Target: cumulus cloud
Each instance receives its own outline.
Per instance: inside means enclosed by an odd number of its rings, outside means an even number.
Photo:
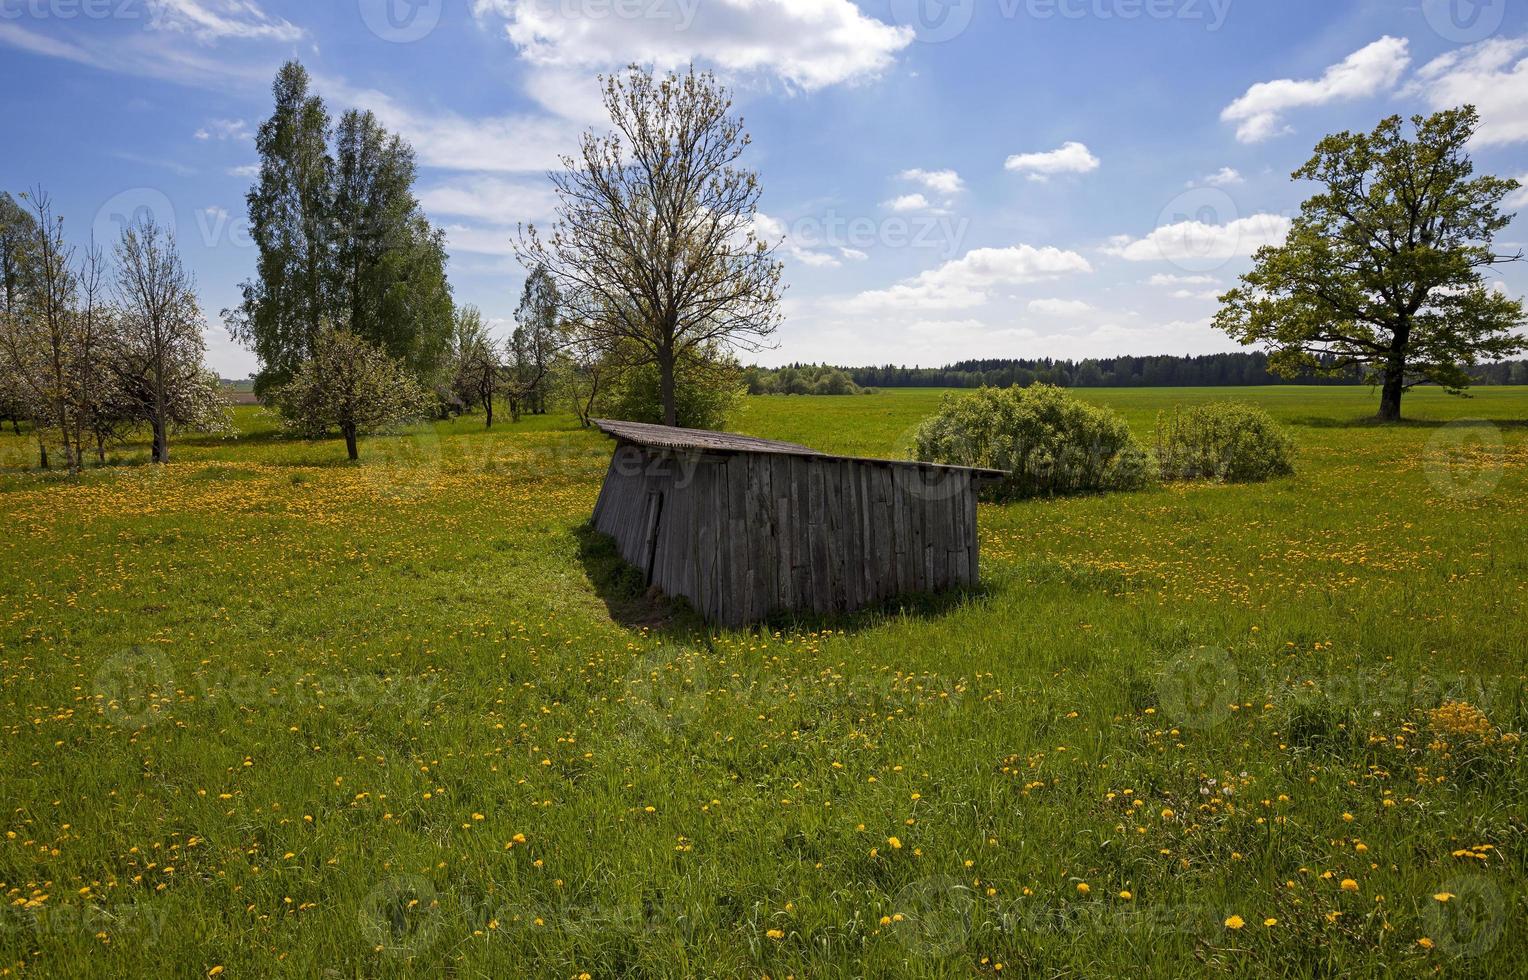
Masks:
[[[1515,178],[1521,186],[1504,199],[1503,206],[1510,209],[1514,209],[1528,207],[1528,172],[1516,176]]]
[[[1067,141],[1055,150],[1015,154],[1007,157],[1004,169],[1028,174],[1031,179],[1044,180],[1053,174],[1090,172],[1099,168],[1100,162],[1082,142]]]
[[[219,140],[245,140],[251,138],[253,134],[245,120],[233,119],[212,119],[194,134],[196,139],[200,141]]]
[[[1094,311],[1094,307],[1085,301],[1054,298],[1044,298],[1030,301],[1026,308],[1031,313],[1042,315],[1065,317],[1071,317],[1084,315]]]
[[[1406,92],[1420,97],[1434,110],[1466,104],[1474,104],[1481,115],[1481,124],[1473,139],[1474,144],[1484,146],[1512,143],[1528,140],[1528,37],[1496,38],[1442,55],[1420,68]]]
[[[451,111],[405,105],[383,91],[354,88],[340,78],[327,77],[318,79],[318,87],[337,103],[370,108],[386,127],[402,135],[415,147],[420,164],[451,170],[496,173],[528,172],[540,174],[560,167],[560,155],[575,148],[583,127],[576,119],[544,115],[464,116]]]
[[[548,182],[544,180],[514,180],[490,176],[475,176],[470,178],[447,181],[424,189],[419,194],[420,204],[432,214],[472,218],[508,226],[523,222],[539,221],[552,215],[555,199]]]
[[[851,0],[679,0],[626,7],[620,5],[549,4],[541,0],[474,0],[473,11],[480,19],[501,18],[504,32],[525,59],[540,67],[613,67],[635,62],[669,69],[700,61],[728,71],[765,73],[779,78],[792,87],[807,91],[874,76],[891,66],[895,56],[916,37],[912,28],[891,25],[864,14]]]
[[[1024,243],[1010,247],[974,249],[963,256],[886,289],[862,292],[844,304],[852,313],[893,309],[961,309],[982,305],[996,291],[1004,287],[1050,279],[1069,274],[1092,272],[1090,264],[1080,254],[1051,246],[1035,247]]]
[[[926,210],[931,205],[922,193],[912,193],[912,194],[902,195],[885,202],[883,206],[895,212],[904,212]]]
[[[1217,225],[1191,220],[1160,226],[1142,238],[1133,239],[1128,236],[1116,236],[1103,248],[1103,252],[1132,261],[1167,261],[1196,264],[1220,264],[1233,258],[1250,256],[1258,247],[1283,242],[1291,224],[1290,219],[1276,214],[1261,213]]]
[[[1173,287],[1217,284],[1216,277],[1206,275],[1154,274],[1147,281],[1149,285],[1161,287]]]
[[[1221,120],[1237,124],[1236,138],[1245,144],[1258,142],[1292,131],[1282,120],[1289,110],[1369,97],[1394,87],[1410,61],[1407,40],[1387,35],[1351,54],[1340,63],[1328,67],[1320,78],[1299,80],[1288,78],[1256,83],[1221,112]]]
[[[787,257],[807,266],[832,268],[840,265],[840,259],[831,252],[804,247],[791,236],[789,230],[783,222],[763,212],[755,212],[752,229],[757,237],[770,244],[777,244]],[[853,249],[839,249],[840,254],[846,258],[865,257],[863,253],[850,254]]]
[[[1221,169],[1202,178],[1200,182],[1207,185],[1220,187],[1237,185],[1244,182],[1244,178],[1236,169],[1229,167],[1222,167]]]
[[[919,183],[932,192],[950,196],[960,193],[964,188],[964,182],[957,172],[952,169],[933,171],[915,168],[902,171],[898,176],[902,179]]]

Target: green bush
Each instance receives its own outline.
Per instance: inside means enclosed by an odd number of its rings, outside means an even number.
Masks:
[[[741,403],[745,392],[741,371],[734,361],[705,352],[700,356],[686,356],[676,365],[675,378],[677,424],[682,427],[701,429],[722,429]],[[660,376],[656,364],[646,364],[622,369],[597,400],[596,414],[615,419],[655,423],[663,422]]]
[[[1158,417],[1156,454],[1160,476],[1165,480],[1213,479],[1222,482],[1253,482],[1293,473],[1293,443],[1283,429],[1263,410],[1243,403],[1219,401]]]
[[[1147,454],[1133,438],[1124,420],[1113,411],[1083,403],[1061,388],[1041,383],[1025,388],[982,388],[971,394],[945,396],[939,411],[921,424],[914,436],[916,458],[924,461],[1002,469],[1011,473],[1000,489],[1003,497],[1016,498],[1139,488],[1149,481]]]

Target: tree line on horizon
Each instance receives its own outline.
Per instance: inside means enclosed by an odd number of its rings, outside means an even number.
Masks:
[[[755,393],[821,393],[850,394],[866,388],[936,387],[961,388],[1028,386],[1037,382],[1065,387],[1224,387],[1287,385],[1355,386],[1369,383],[1361,369],[1354,367],[1329,373],[1307,370],[1291,376],[1279,374],[1270,366],[1268,353],[1259,351],[1190,355],[1124,356],[1080,359],[1034,358],[991,358],[962,360],[938,367],[896,365],[854,366],[795,363],[774,369],[749,368]],[[1528,361],[1518,360],[1476,365],[1468,370],[1474,383],[1484,385],[1528,385]],[[819,376],[824,368],[844,377],[852,386],[829,392],[787,390],[772,383],[778,377]],[[1325,366],[1335,368],[1335,358],[1324,358]]]

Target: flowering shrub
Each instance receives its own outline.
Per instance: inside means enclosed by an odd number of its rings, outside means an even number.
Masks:
[[[1212,479],[1222,482],[1255,482],[1293,473],[1293,443],[1282,428],[1263,410],[1243,403],[1221,402],[1197,406],[1158,418],[1156,456],[1162,480]]]
[[[1014,498],[1140,488],[1149,481],[1146,456],[1121,417],[1112,411],[1083,403],[1062,388],[1037,383],[1027,388],[982,388],[971,394],[946,396],[938,412],[922,423],[914,436],[916,458],[928,462],[996,468],[1009,472],[1001,495]]]

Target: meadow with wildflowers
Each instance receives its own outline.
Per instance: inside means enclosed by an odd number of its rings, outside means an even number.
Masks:
[[[983,589],[838,617],[720,633],[633,588],[587,522],[611,446],[560,415],[487,429],[473,416],[366,440],[356,465],[332,442],[290,441],[258,407],[237,408],[237,438],[184,438],[171,466],[147,466],[148,446],[134,442],[76,480],[34,471],[30,437],[0,434],[0,975],[729,977],[1523,975],[1528,972],[1528,704],[1528,389],[1482,388],[1469,400],[1416,391],[1407,424],[1376,426],[1368,390],[1293,388],[1078,391],[1119,411],[1148,445],[1159,413],[1232,396],[1269,410],[1294,437],[1296,475],[1256,484],[1177,483],[1133,492],[982,506]],[[853,398],[751,397],[734,427],[841,453],[902,456],[941,393],[906,389]]]

